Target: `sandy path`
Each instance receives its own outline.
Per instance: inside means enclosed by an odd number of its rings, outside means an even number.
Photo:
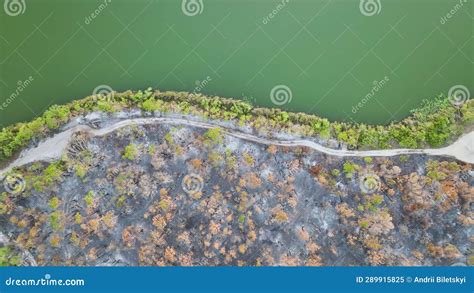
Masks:
[[[225,134],[248,141],[268,145],[272,145],[292,147],[307,147],[312,149],[329,155],[343,157],[388,157],[401,155],[418,154],[452,157],[464,162],[474,164],[474,131],[471,132],[461,137],[453,144],[444,148],[436,149],[392,149],[384,150],[354,151],[331,149],[309,140],[275,140],[258,137],[216,124],[205,122],[194,121],[180,118],[138,118],[124,120],[100,129],[93,129],[84,125],[75,126],[41,142],[37,147],[23,151],[17,159],[0,171],[0,178],[3,178],[5,174],[13,168],[37,161],[53,161],[59,159],[64,152],[73,134],[80,131],[85,131],[94,136],[103,136],[117,130],[134,124],[139,125],[146,125],[163,123],[167,124],[182,125],[208,129],[217,127],[221,128]]]

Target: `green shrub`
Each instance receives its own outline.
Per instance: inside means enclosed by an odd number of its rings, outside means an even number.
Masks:
[[[45,112],[44,116],[46,125],[50,128],[52,129],[56,129],[60,127],[61,125],[69,120],[70,112],[69,107],[65,106],[59,106],[55,105]]]
[[[54,197],[49,200],[49,207],[54,210],[55,209],[57,209],[59,205],[60,201],[58,197]]]
[[[21,260],[19,255],[13,252],[13,251],[10,247],[6,246],[2,247],[0,247],[0,266],[18,266],[21,264]]]
[[[74,167],[76,175],[81,179],[85,177],[87,173],[87,167],[84,165],[80,163],[76,163],[76,165]]]
[[[429,161],[428,161],[426,166],[427,170],[427,176],[434,180],[441,181],[446,179],[448,175],[445,173],[441,171],[439,171],[439,163],[440,162],[431,160]]]
[[[130,145],[126,146],[124,151],[123,158],[126,159],[133,161],[134,160],[138,157],[138,149],[136,145],[134,144],[128,144]]]
[[[350,179],[355,175],[353,174],[359,170],[359,166],[356,164],[351,162],[347,162],[343,164],[343,170],[346,175],[346,178]]]
[[[74,220],[76,224],[81,224],[82,222],[82,217],[80,213],[79,212],[75,212],[77,213],[74,215]]]
[[[331,172],[331,173],[334,177],[338,177],[340,174],[340,170],[338,169],[333,169]]]
[[[163,101],[155,99],[154,97],[151,97],[146,100],[140,105],[140,108],[148,112],[150,112],[161,111],[163,106]]]
[[[216,144],[222,143],[223,137],[222,132],[220,128],[214,128],[210,129],[203,135],[211,141],[211,143]]]
[[[55,231],[57,231],[61,229],[62,228],[61,221],[62,216],[61,212],[57,211],[55,211],[51,213],[50,218],[50,222],[51,228]]]
[[[63,161],[59,161],[49,165],[46,169],[44,169],[41,175],[36,176],[31,179],[33,183],[33,187],[38,191],[42,191],[46,188],[50,187],[56,182],[60,181],[64,171],[64,163]]]
[[[115,112],[115,108],[113,102],[112,102],[108,100],[99,100],[97,103],[97,109],[100,111],[107,112],[112,113],[110,112]]]
[[[92,191],[90,191],[85,195],[84,200],[87,206],[92,206],[94,204],[94,200],[96,196],[94,192]]]
[[[166,134],[164,138],[165,138],[165,140],[168,144],[169,145],[173,145],[174,143],[174,139],[172,134],[170,133],[172,132],[170,132]]]

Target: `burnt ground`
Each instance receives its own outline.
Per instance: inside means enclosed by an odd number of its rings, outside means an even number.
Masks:
[[[319,266],[378,265],[472,265],[474,259],[472,250],[474,215],[472,209],[474,194],[472,165],[444,158],[415,155],[386,158],[348,159],[328,156],[305,148],[286,148],[256,144],[197,128],[157,125],[127,127],[103,137],[89,137],[85,134],[76,135],[62,160],[53,164],[38,162],[14,171],[24,184],[20,192],[0,188],[1,199],[0,220],[1,230],[10,240],[17,251],[29,251],[39,265],[127,265],[208,266],[245,265],[282,266],[302,265]]]

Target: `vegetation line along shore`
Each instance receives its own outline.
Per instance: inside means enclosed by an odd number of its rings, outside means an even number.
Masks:
[[[311,114],[287,112],[279,109],[259,108],[240,100],[217,97],[212,97],[184,92],[164,92],[148,89],[144,91],[117,93],[92,96],[63,105],[54,105],[41,116],[29,122],[16,124],[3,128],[0,132],[0,162],[10,159],[23,148],[55,133],[73,118],[95,111],[99,111],[112,113],[123,110],[139,109],[145,112],[155,112],[189,114],[211,119],[234,121],[261,131],[279,131],[301,136],[317,138],[323,141],[334,140],[354,150],[364,150],[398,148],[414,149],[442,147],[452,142],[473,125],[474,119],[474,102],[471,100],[458,107],[451,104],[447,97],[440,97],[426,103],[421,107],[412,111],[412,115],[405,119],[385,126],[334,122]]]

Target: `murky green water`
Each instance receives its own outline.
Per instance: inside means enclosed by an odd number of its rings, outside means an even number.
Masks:
[[[100,85],[107,85],[115,90],[140,89],[150,86],[165,90],[201,91],[206,94],[242,98],[263,106],[278,106],[289,110],[310,112],[333,119],[380,123],[403,118],[424,99],[432,98],[440,93],[447,93],[452,86],[463,85],[474,94],[474,1],[428,0],[372,0],[376,8],[373,12],[370,5],[360,7],[360,0],[291,0],[287,2],[266,0],[194,0],[199,10],[193,11],[191,6],[182,6],[181,0],[113,0],[109,1],[65,0],[23,0],[5,0],[20,3],[18,12],[12,4],[0,11],[0,56],[0,125],[33,118],[53,103],[62,103],[89,95]],[[278,96],[272,101],[270,94],[277,85],[284,85],[278,89],[291,90],[291,95]]]

